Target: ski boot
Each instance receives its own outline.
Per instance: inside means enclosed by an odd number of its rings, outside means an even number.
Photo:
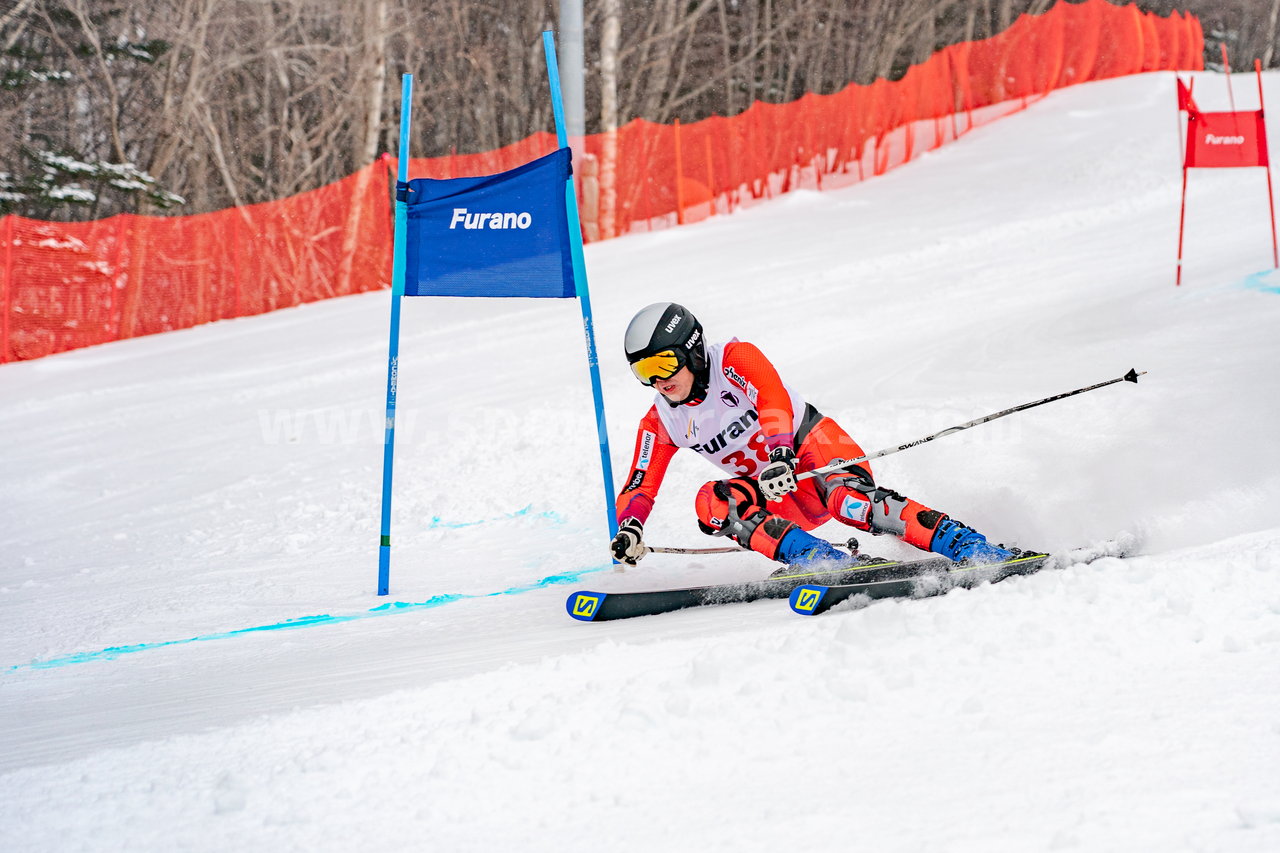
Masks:
[[[970,527],[949,517],[945,517],[938,523],[930,545],[930,550],[958,563],[971,564],[979,564],[1003,562],[1031,552],[1023,552],[1015,548],[1007,548],[989,543],[983,535]]]
[[[807,570],[817,568],[829,568],[834,571],[889,562],[888,560],[859,553],[857,539],[850,538],[847,545],[849,552],[841,551],[830,543],[794,526],[779,541],[774,559],[785,564],[771,574],[775,576],[795,574],[797,570]]]

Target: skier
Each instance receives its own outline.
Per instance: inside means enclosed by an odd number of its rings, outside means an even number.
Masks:
[[[789,566],[820,560],[849,560],[848,555],[807,532],[833,518],[856,529],[895,536],[916,547],[938,553],[951,560],[981,563],[1007,560],[1019,552],[990,544],[982,534],[938,511],[877,484],[867,463],[797,482],[796,474],[866,454],[834,420],[824,416],[781,379],[773,365],[755,345],[734,339],[722,344],[706,344],[701,323],[680,304],[664,302],[646,306],[631,320],[625,335],[625,354],[637,379],[658,391],[655,402],[640,422],[629,478],[615,505],[620,529],[610,545],[614,558],[633,567],[646,552],[641,535],[671,458],[680,447],[691,448],[731,476],[704,484],[696,494],[695,509],[701,531],[731,538],[741,545]]]

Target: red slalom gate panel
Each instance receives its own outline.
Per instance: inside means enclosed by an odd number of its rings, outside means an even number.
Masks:
[[[1182,184],[1175,284],[1180,286],[1182,280],[1188,173],[1191,168],[1233,168],[1260,167],[1265,169],[1273,251],[1273,266],[1280,268],[1280,243],[1277,239],[1273,186],[1270,170],[1260,60],[1255,61],[1260,109],[1253,111],[1203,112],[1197,110],[1189,88],[1178,79],[1178,108],[1187,112],[1187,129],[1182,169]]]
[[[801,187],[834,188],[876,176],[1066,85],[1147,71],[1203,69],[1203,33],[1196,17],[1175,13],[1166,18],[1098,0],[1059,3],[1042,15],[1021,15],[1009,29],[992,38],[948,46],[895,80],[848,86],[834,94],[808,94],[787,104],[754,103],[743,113],[674,126],[635,119],[615,132],[574,139],[576,182],[586,241],[695,221]],[[186,217],[121,216],[90,223],[52,223],[5,216],[0,224],[0,362],[32,358],[98,343],[384,287],[390,283],[391,247],[390,157],[345,179],[289,199]],[[554,150],[555,135],[542,132],[495,151],[411,161],[410,176],[444,178],[501,172]]]
[[[1263,110],[1248,112],[1199,112],[1191,109],[1188,116],[1188,131],[1185,164],[1185,168],[1220,168],[1268,166],[1268,159]]]
[[[1194,85],[1194,80],[1189,84],[1185,83],[1180,76],[1175,78],[1177,87],[1178,107],[1180,111],[1198,112],[1199,110],[1194,100],[1192,92]]]

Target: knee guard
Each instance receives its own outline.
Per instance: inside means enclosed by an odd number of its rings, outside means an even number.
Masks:
[[[707,482],[699,491],[694,501],[700,530],[711,535],[728,536],[742,546],[777,560],[780,542],[792,529],[800,529],[794,522],[767,512],[763,507],[764,501],[753,481],[743,478],[736,478],[732,480]]]
[[[825,504],[832,516],[859,529],[868,530],[875,535],[891,534],[918,548],[929,550],[936,528],[945,515],[888,489],[876,486],[869,472],[860,466],[855,466],[847,472],[835,472],[824,477],[820,484]]]
[[[877,487],[869,496],[872,504],[870,526],[871,532],[877,535],[887,533],[897,536],[912,546],[929,551],[937,527],[945,515],[887,489]]]
[[[868,496],[876,487],[869,472],[861,466],[855,466],[847,471],[838,471],[826,475],[817,481],[817,486],[828,513],[842,522],[863,530],[870,530],[871,504]],[[836,459],[833,464],[844,460]]]

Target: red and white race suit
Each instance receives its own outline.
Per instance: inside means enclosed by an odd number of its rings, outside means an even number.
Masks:
[[[770,449],[786,445],[795,449],[799,473],[825,466],[835,460],[863,457],[863,449],[834,421],[821,415],[798,393],[783,382],[774,366],[755,345],[734,339],[724,344],[708,345],[709,376],[705,397],[674,406],[659,394],[639,425],[630,473],[616,505],[619,524],[632,517],[643,524],[649,516],[671,458],[681,448],[693,449],[736,481],[754,480],[768,460]],[[809,531],[834,517],[855,528],[893,534],[926,549],[940,514],[890,491],[875,487],[869,465],[863,462],[858,477],[843,471],[801,481],[797,490],[776,501],[755,507]],[[703,530],[719,530],[728,504],[714,482],[705,484],[694,501]],[[753,539],[752,546],[771,556],[771,542],[758,545]]]

